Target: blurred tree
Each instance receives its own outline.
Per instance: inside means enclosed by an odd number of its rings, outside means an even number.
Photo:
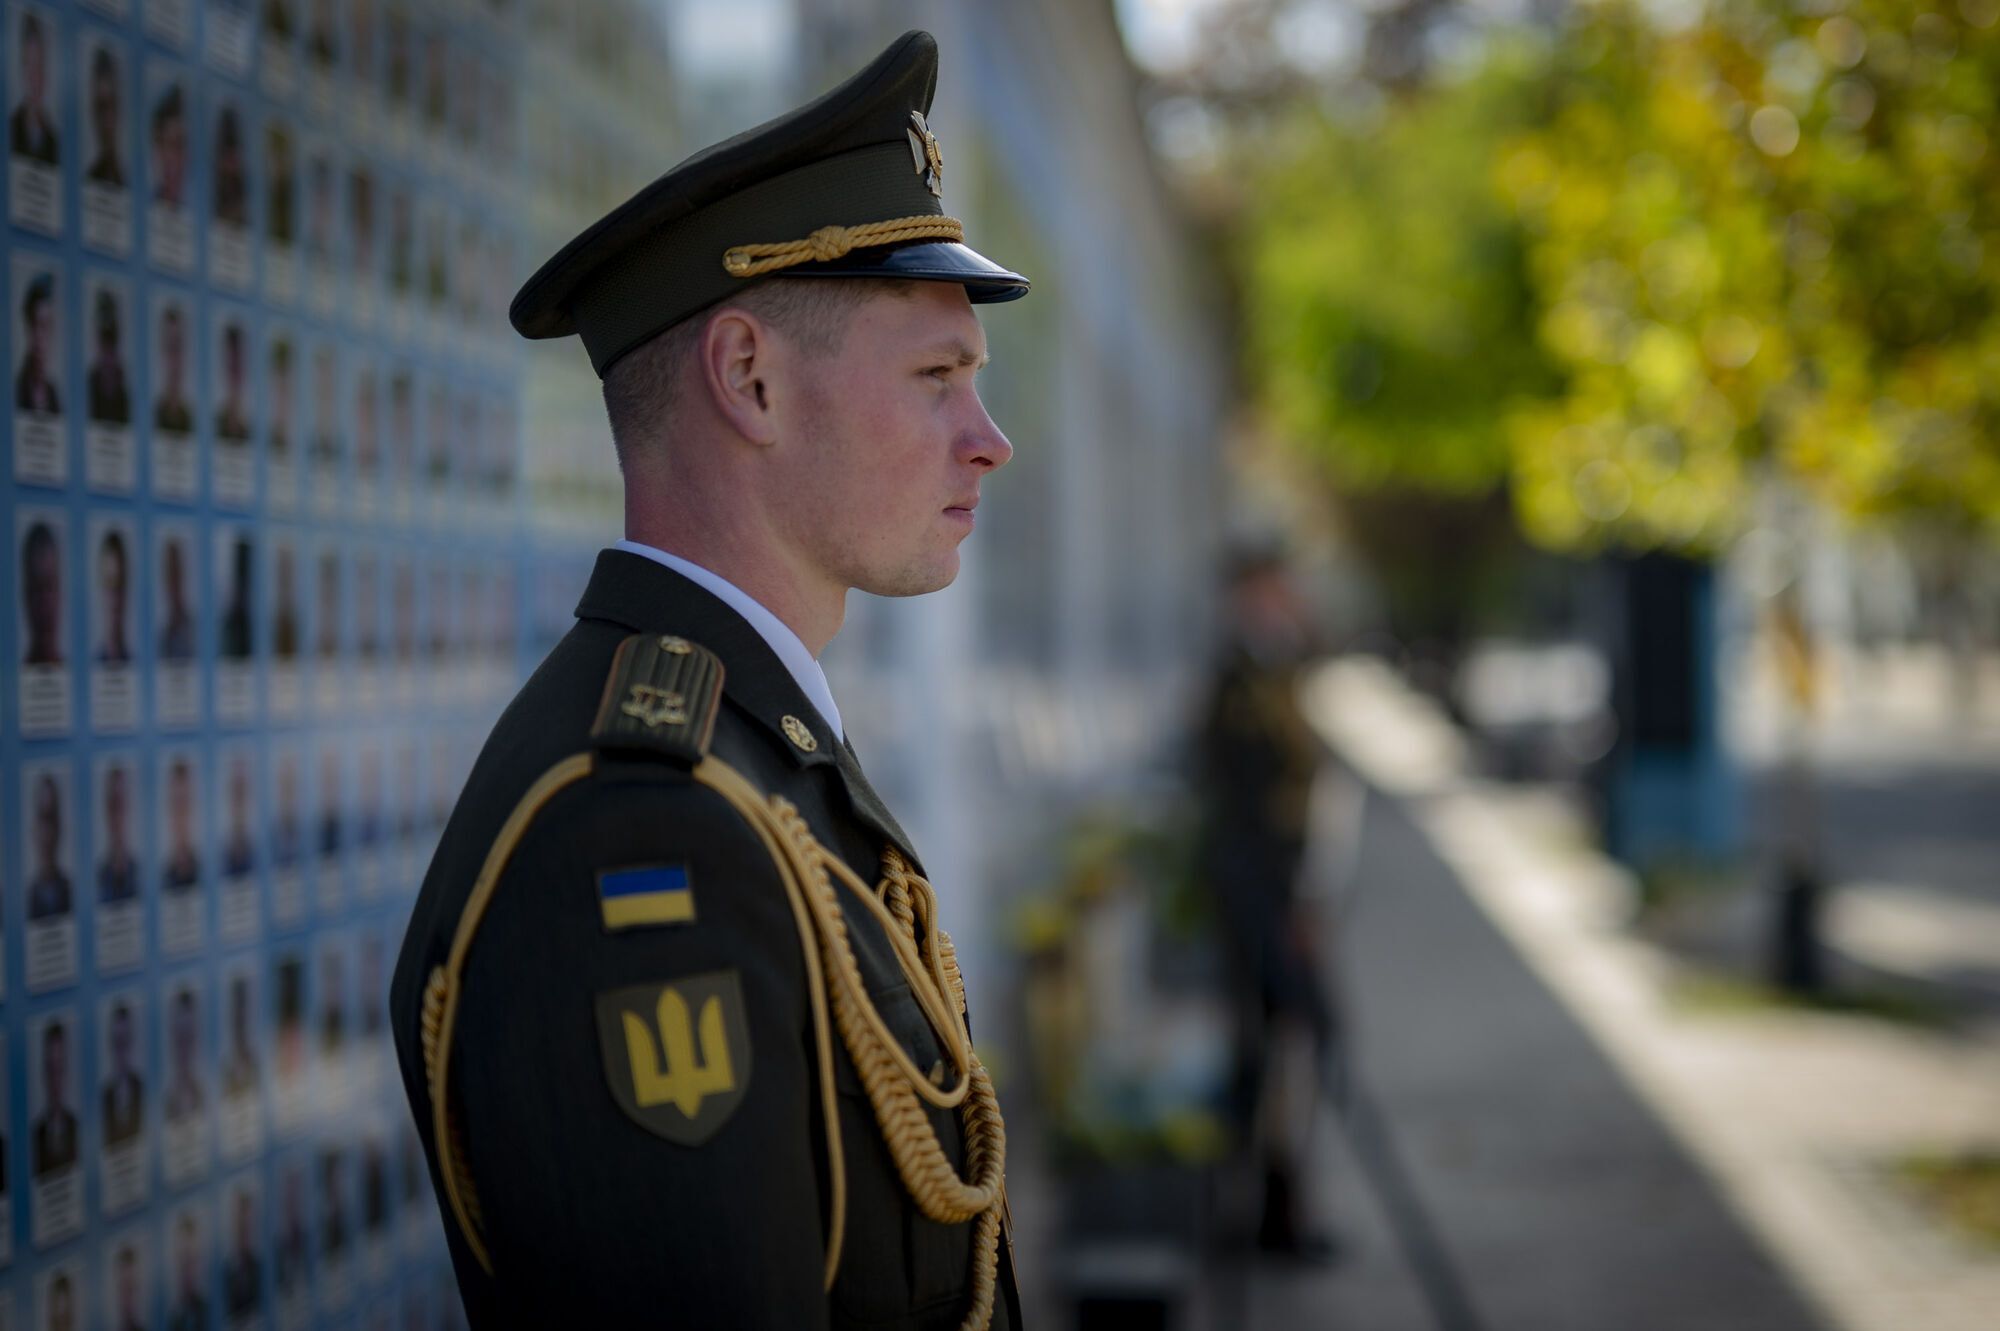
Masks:
[[[1920,0],[1792,7],[1772,0],[1718,0],[1684,27],[1662,29],[1622,2],[1578,9],[1550,69],[1548,121],[1514,140],[1498,158],[1500,185],[1528,232],[1542,348],[1566,371],[1563,392],[1512,417],[1513,470],[1519,514],[1533,538],[1566,547],[1618,540],[1699,550],[1716,548],[1743,529],[1759,481],[1793,483],[1846,514],[1915,513],[1968,531],[2000,519],[2000,327],[1995,298],[2000,279],[2000,182],[1986,140],[2000,90],[2000,0],[1962,0],[1949,15]]]

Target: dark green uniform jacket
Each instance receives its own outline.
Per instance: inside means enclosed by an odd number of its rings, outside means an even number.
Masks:
[[[452,1105],[491,1275],[445,1205],[453,1261],[473,1327],[957,1328],[971,1303],[974,1224],[939,1225],[921,1216],[905,1190],[844,1047],[833,1040],[847,1192],[843,1259],[830,1294],[823,1287],[829,1168],[807,977],[796,919],[768,848],[729,803],[674,762],[625,754],[603,762],[543,803],[518,839],[464,961],[448,1062]],[[621,643],[635,633],[677,635],[716,654],[726,674],[709,749],[762,790],[793,802],[820,841],[872,885],[885,845],[918,859],[857,765],[759,634],[723,602],[667,568],[629,552],[603,552],[568,633],[501,716],[464,788],[421,890],[394,976],[391,1003],[400,1064],[441,1200],[445,1195],[426,1079],[423,1006],[427,979],[445,959],[481,867],[523,795],[559,762],[584,752]],[[860,973],[887,1026],[920,1068],[932,1068],[943,1052],[874,917],[843,902]],[[1019,1327],[1011,1254],[1003,1241],[992,1327]],[[957,1114],[925,1107],[948,1157],[964,1173],[963,1137]],[[633,1105],[633,1085],[658,1058],[652,1110]],[[650,1006],[665,984],[687,999],[685,1015]]]

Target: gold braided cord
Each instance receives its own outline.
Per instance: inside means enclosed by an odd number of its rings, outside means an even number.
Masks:
[[[433,970],[427,981],[421,1013],[422,1037],[435,1147],[449,1205],[471,1252],[488,1275],[494,1268],[481,1232],[479,1207],[473,1187],[456,1116],[449,1111],[448,1096],[450,1053],[465,960],[478,927],[492,899],[503,870],[534,816],[560,791],[591,773],[593,758],[586,752],[560,761],[538,778],[513,809],[490,849],[464,907],[445,962]]]
[[[915,215],[850,226],[833,225],[819,228],[802,240],[735,245],[724,252],[722,263],[726,272],[737,278],[751,278],[806,262],[825,262],[842,258],[853,249],[927,239],[964,241],[964,225],[956,218],[934,215]]]
[[[696,770],[695,777],[724,792],[754,825],[775,834],[789,881],[802,883],[830,984],[834,1023],[854,1064],[904,1186],[923,1215],[939,1224],[958,1224],[974,1219],[972,1301],[962,1331],[983,1331],[990,1323],[998,1276],[998,1248],[1004,1222],[1005,1133],[990,1076],[973,1051],[963,1016],[963,988],[949,940],[936,926],[935,891],[892,849],[884,855],[884,881],[872,890],[818,842],[796,807],[779,797],[765,797],[719,759],[710,756]],[[883,1021],[862,980],[834,883],[836,877],[882,924],[912,992],[959,1074],[953,1091],[941,1093],[915,1065]],[[961,1177],[945,1153],[925,1109],[925,1102],[959,1109],[965,1144],[965,1176]]]

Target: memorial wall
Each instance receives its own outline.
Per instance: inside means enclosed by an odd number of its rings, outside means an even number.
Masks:
[[[0,1107],[0,1326],[433,1327],[458,1318],[441,1231],[384,1026],[386,982],[409,905],[464,769],[524,663],[535,547],[522,543],[519,353],[504,312],[521,267],[519,71],[529,18],[513,4],[413,4],[368,0],[99,0],[4,5],[7,416],[4,509],[12,611],[0,629],[7,679],[0,697]]]

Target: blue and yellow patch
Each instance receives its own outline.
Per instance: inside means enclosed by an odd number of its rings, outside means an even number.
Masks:
[[[603,926],[613,931],[637,927],[690,923],[696,919],[691,880],[686,864],[660,864],[599,872],[597,877]]]

